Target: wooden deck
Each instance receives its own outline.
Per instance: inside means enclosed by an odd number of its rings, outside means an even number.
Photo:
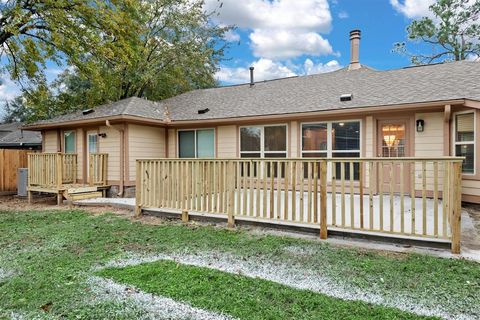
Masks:
[[[89,161],[89,184],[81,184],[77,182],[77,154],[49,153],[32,153],[28,155],[28,166],[29,170],[28,177],[28,197],[30,204],[32,201],[32,193],[37,192],[57,195],[57,204],[62,204],[64,199],[71,201],[105,196],[106,190],[110,187],[107,183],[107,168],[108,154],[91,154]]]
[[[235,159],[153,159],[137,160],[136,214],[141,214],[142,209],[170,209],[182,211],[186,216],[190,212],[208,213],[228,216],[228,225],[233,226],[237,217],[262,218],[274,223],[307,224],[320,226],[320,238],[326,239],[329,228],[377,233],[395,237],[421,238],[426,240],[437,239],[450,242],[454,253],[460,253],[461,167],[463,158],[453,157],[436,158],[361,158]]]

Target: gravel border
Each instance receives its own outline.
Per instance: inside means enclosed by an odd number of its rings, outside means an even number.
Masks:
[[[162,319],[185,319],[208,320],[230,320],[234,319],[231,317],[191,306],[185,303],[179,302],[169,298],[161,296],[146,293],[133,287],[117,283],[112,280],[94,276],[90,276],[87,281],[91,291],[95,296],[95,301],[110,301],[122,303],[127,309],[129,305],[136,308],[140,307],[142,310],[146,311],[146,315],[141,319],[149,319],[153,320]]]
[[[298,264],[294,265],[280,262],[280,263],[258,257],[250,257],[246,259],[226,253],[212,252],[193,253],[183,253],[148,255],[129,254],[125,259],[114,260],[97,269],[102,269],[106,267],[115,267],[119,268],[162,260],[175,261],[179,263],[218,270],[224,272],[272,281],[298,289],[309,290],[345,300],[356,300],[383,306],[392,307],[405,311],[427,316],[435,316],[447,319],[469,320],[475,318],[460,314],[450,314],[440,306],[434,307],[421,305],[410,298],[398,295],[394,297],[384,296],[353,287],[325,277],[318,271],[305,268]]]

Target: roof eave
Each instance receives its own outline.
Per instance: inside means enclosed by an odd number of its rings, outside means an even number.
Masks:
[[[28,130],[35,131],[53,128],[69,127],[83,125],[99,124],[103,123],[107,120],[112,121],[123,121],[143,123],[148,123],[160,125],[166,125],[167,122],[163,120],[149,118],[137,116],[127,115],[117,115],[115,116],[109,116],[77,120],[73,120],[61,122],[51,123],[35,124],[27,125],[22,127],[23,130]]]

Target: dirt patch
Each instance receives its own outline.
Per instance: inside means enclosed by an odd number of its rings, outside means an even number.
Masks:
[[[468,213],[471,218],[472,218],[473,222],[474,225],[478,232],[480,232],[480,205],[476,204],[466,204],[465,203],[464,208]]]

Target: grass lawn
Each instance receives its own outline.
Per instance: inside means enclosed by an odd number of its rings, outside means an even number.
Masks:
[[[317,272],[334,282],[361,292],[378,295],[390,300],[401,299],[411,300],[427,308],[440,308],[450,314],[475,318],[480,312],[480,264],[468,261],[443,259],[415,254],[394,254],[338,247],[315,241],[254,234],[241,230],[233,231],[222,228],[166,223],[159,225],[147,225],[110,214],[94,215],[80,211],[30,211],[26,212],[0,212],[0,318],[9,318],[13,315],[22,315],[28,318],[38,317],[84,319],[133,319],[148,315],[146,309],[117,300],[97,300],[87,280],[94,275],[101,275],[136,287],[141,290],[186,302],[194,306],[217,312],[222,312],[241,319],[251,319],[254,314],[263,319],[292,318],[336,318],[349,315],[353,318],[417,318],[414,314],[393,308],[356,301],[346,301],[305,290],[301,290],[265,280],[166,261],[160,261],[122,268],[102,268],[114,259],[121,259],[133,254],[148,255],[179,253],[199,254],[213,251],[233,255],[244,261],[267,261],[273,265],[285,264]]]

